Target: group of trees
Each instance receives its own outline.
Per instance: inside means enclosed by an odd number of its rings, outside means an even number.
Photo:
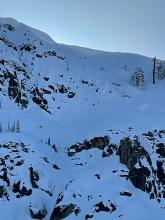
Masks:
[[[154,85],[156,83],[156,79],[162,80],[165,79],[165,62],[159,60],[155,57],[153,60],[153,64],[152,77],[152,81]],[[146,80],[144,70],[143,72],[142,68],[136,68],[136,69],[132,74],[130,80],[131,85],[138,87],[144,87],[146,83]]]
[[[160,79],[160,80],[165,79],[165,62],[163,61],[159,61],[161,60],[156,59],[156,56],[153,60],[154,63],[153,68],[153,84],[155,84],[154,75],[155,77],[155,78]]]
[[[8,130],[9,132],[13,132],[20,133],[20,123],[18,119],[16,122],[15,121],[11,127],[9,121],[8,122]]]
[[[15,123],[14,121],[12,125],[10,125],[10,121],[8,119],[8,122],[7,131],[10,132],[20,133],[21,129],[20,127],[20,123],[18,119]],[[0,121],[0,134],[3,130],[2,124]]]

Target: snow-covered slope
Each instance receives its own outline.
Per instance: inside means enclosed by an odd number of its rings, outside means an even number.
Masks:
[[[95,219],[122,219],[163,220],[165,212],[165,175],[164,170],[165,144],[164,117],[165,113],[164,96],[164,80],[157,80],[155,85],[152,85],[152,59],[135,54],[101,52],[78,47],[59,44],[53,41],[48,35],[9,18],[0,18],[0,137],[0,146],[1,150],[0,163],[0,219],[16,220],[27,220],[32,218],[57,220],[64,219]],[[142,68],[145,74],[145,84],[141,89],[130,85],[130,77],[136,68]]]

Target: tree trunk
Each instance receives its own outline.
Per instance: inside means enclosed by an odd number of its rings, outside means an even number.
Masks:
[[[155,79],[156,65],[156,57],[154,57],[153,62],[154,62],[153,67],[153,84],[155,84]]]

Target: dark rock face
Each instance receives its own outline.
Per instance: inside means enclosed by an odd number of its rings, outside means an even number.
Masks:
[[[165,171],[163,167],[164,161],[159,161],[158,159],[157,164],[157,176],[160,182],[164,185],[165,185]]]
[[[3,70],[1,70],[0,81],[1,86],[2,84],[2,88],[5,87],[6,87],[8,92],[7,92],[6,96],[7,94],[11,100],[12,99],[19,105],[24,108],[27,108],[28,104],[28,99],[26,95],[25,86],[26,88],[25,81],[26,80],[19,80],[18,77],[19,74],[23,75],[24,79],[25,79],[27,74],[25,70],[21,67],[13,63],[10,64],[6,61],[4,61],[0,64],[6,63],[4,64],[12,66],[13,70],[13,72],[9,71],[7,68]]]
[[[131,181],[135,187],[145,191],[145,190],[147,179],[150,175],[151,174],[149,169],[148,168],[143,166],[139,168],[134,167],[139,160],[140,162],[140,158],[145,157],[149,160],[149,164],[151,160],[148,153],[147,153],[137,140],[133,141],[132,141],[128,138],[124,138],[126,139],[121,140],[118,153],[120,158],[120,162],[124,164],[128,167],[129,171],[129,176]]]
[[[111,213],[115,211],[116,209],[116,205],[111,202],[109,206],[109,207],[105,205],[104,204],[102,201],[98,203],[95,205],[95,211],[98,212],[110,212]]]
[[[157,199],[157,201],[161,201],[159,200],[164,197],[165,193],[165,178],[164,161],[160,160],[157,160],[156,165],[157,163],[157,168],[153,168],[152,163],[152,161],[148,152],[142,147],[137,139],[132,141],[128,138],[124,138],[126,139],[121,140],[119,147],[118,154],[120,158],[120,162],[126,165],[129,170],[129,178],[134,186],[137,188],[141,189],[141,190],[150,194],[150,199]],[[164,155],[164,144],[161,143],[157,145],[156,154],[157,152],[160,156]],[[152,141],[154,137],[153,132],[149,132],[144,135],[146,136],[148,140]],[[147,166],[143,164],[143,159],[147,161],[148,165]]]
[[[93,218],[93,215],[89,214],[86,214],[85,219],[86,220]]]
[[[101,150],[105,149],[103,148],[105,147],[109,144],[109,140],[108,136],[103,136],[105,137],[96,137],[90,140],[90,143],[93,147],[98,148]]]
[[[4,37],[3,35],[1,38],[0,36],[0,41],[2,41],[5,45],[6,43],[6,46],[13,49],[13,50],[17,51],[17,49],[15,45]]]
[[[44,219],[46,217],[47,213],[47,211],[45,207],[40,209],[37,209],[36,211],[36,207],[30,206],[29,208],[30,214],[33,220],[34,219]]]
[[[130,170],[129,174],[131,182],[132,182],[135,187],[141,189],[142,191],[146,191],[147,176],[148,177],[149,177],[151,173],[150,174],[150,170],[146,167],[142,167],[138,169],[134,167],[134,168]]]
[[[25,196],[30,196],[32,194],[32,190],[30,189],[28,189],[24,186],[21,187],[20,185],[20,181],[18,181],[18,182],[13,184],[13,193],[17,193],[16,197],[19,198]]]
[[[76,216],[77,215],[78,215],[80,211],[80,209],[74,204],[70,204],[68,205],[64,205],[55,207],[50,218],[50,220],[61,220],[67,217],[74,212]]]
[[[121,140],[121,143],[119,147],[119,151],[117,152],[119,152],[120,162],[123,164],[128,165],[129,162],[128,161],[131,157],[133,151],[132,147],[132,143],[130,139],[129,138],[125,138],[127,139]],[[136,164],[136,161],[135,162]]]
[[[64,219],[73,213],[76,215],[74,216],[80,215],[78,214],[82,211],[81,210],[77,205],[70,203],[72,204],[62,205],[64,204],[60,205],[60,204],[62,201],[64,197],[63,193],[60,193],[57,198],[55,205],[55,207],[50,217],[50,220],[60,220]]]
[[[48,103],[46,99],[44,98],[44,94],[45,94],[43,90],[44,89],[40,89],[37,87],[31,90],[33,91],[31,91],[32,97],[32,101],[38,105],[39,105],[39,107],[50,113],[48,109]]]
[[[32,44],[28,43],[29,44],[24,44],[20,46],[20,51],[24,51],[23,50],[28,52],[35,51],[36,48],[37,47]]]
[[[9,200],[9,196],[7,192],[5,187],[4,186],[0,186],[0,198],[6,197],[7,199],[8,200]]]
[[[31,167],[29,168],[30,174],[30,178],[31,184],[33,188],[38,188],[37,180],[38,182],[39,180],[39,175],[37,171],[36,170],[34,171],[33,167]]]
[[[108,146],[104,148],[102,155],[102,157],[107,157],[111,156],[114,152],[115,151],[116,151],[117,146],[113,144],[109,144]]]
[[[100,202],[96,204],[95,207],[95,211],[98,212],[102,211],[106,212],[110,212],[110,208],[104,205],[103,202]]]
[[[74,156],[75,154],[84,150],[88,150],[93,148],[97,148],[101,150],[105,150],[103,149],[108,146],[110,142],[110,141],[108,136],[104,136],[102,137],[95,137],[92,139],[88,141],[89,140],[86,140],[82,143],[78,143],[68,148],[68,156]]]
[[[119,147],[118,154],[120,158],[120,162],[126,165],[130,169],[132,169],[137,162],[143,157],[145,157],[147,160],[150,166],[152,165],[151,159],[147,151],[141,146],[139,141],[135,139],[133,141],[128,138],[126,138],[122,140],[121,139]]]
[[[161,143],[157,145],[156,153],[160,155],[161,157],[165,158],[165,144],[163,143]]]

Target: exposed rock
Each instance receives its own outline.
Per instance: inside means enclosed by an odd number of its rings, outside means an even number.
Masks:
[[[51,91],[50,91],[46,89],[42,89],[43,93],[46,94],[51,94]]]
[[[163,166],[163,165],[165,162],[163,161],[159,161],[158,159],[157,164],[157,176],[160,182],[165,186],[165,172]]]
[[[110,144],[104,148],[102,155],[102,157],[107,157],[111,156],[114,152],[115,150],[116,152],[117,146],[116,145]]]
[[[154,137],[154,136],[153,132],[149,131],[148,132],[143,134],[144,135],[150,137]]]
[[[132,196],[132,193],[124,191],[125,192],[120,192],[120,195],[129,197]]]
[[[127,137],[121,140],[119,146],[110,143],[108,135],[103,137],[96,137],[90,140],[86,140],[82,143],[78,143],[71,146],[68,150],[68,156],[74,156],[75,154],[84,150],[89,150],[93,148],[97,148],[103,151],[102,157],[106,157],[116,153],[119,157],[121,163],[126,165],[128,169],[128,173],[120,176],[130,180],[135,187],[140,189],[145,192],[150,194],[150,198],[155,198],[159,200],[165,196],[165,192],[164,188],[165,182],[165,178],[164,161],[157,161],[157,167],[155,170],[152,165],[152,161],[148,152],[144,148],[141,144],[136,135],[134,141]],[[121,192],[120,195],[125,196],[131,196],[131,193],[127,192]],[[157,149],[164,149],[164,144],[157,144]],[[96,174],[97,179],[100,179],[100,175]],[[83,163],[76,163],[76,165],[83,165]],[[156,131],[154,131],[154,136],[156,135]],[[149,133],[150,137],[152,135]],[[144,161],[146,163],[143,163],[143,159]],[[160,192],[161,186],[162,190]]]
[[[5,187],[4,186],[0,186],[0,198],[6,197],[7,199],[8,201],[9,199],[9,197]]]
[[[68,89],[63,85],[58,85],[59,92],[63,94],[63,93],[67,93],[68,91]]]
[[[39,208],[35,206],[30,205],[29,208],[30,214],[33,219],[44,219],[46,217],[47,213],[47,211],[45,207],[41,208]]]
[[[37,180],[38,182],[39,180],[39,174],[35,169],[34,171],[33,167],[31,167],[29,168],[30,174],[30,180],[33,188],[38,188]]]
[[[15,165],[16,166],[21,166],[24,162],[24,160],[22,160],[18,161]]]
[[[6,24],[2,25],[5,26],[3,27],[10,31],[13,32],[15,31],[15,28],[10,24]]]
[[[85,219],[86,220],[93,218],[94,215],[92,214],[86,214]]]
[[[98,148],[101,150],[103,150],[105,146],[106,147],[109,143],[110,141],[108,136],[103,136],[105,137],[96,137],[90,140],[90,143],[93,147]]]
[[[19,193],[15,196],[18,198],[25,196],[30,196],[32,194],[32,190],[30,189],[28,189],[23,185],[21,189],[21,184],[20,179],[19,181],[13,184],[13,192],[15,193]]]
[[[41,108],[49,113],[51,112],[48,110],[48,102],[44,97],[44,92],[47,93],[47,91],[50,95],[51,92],[47,90],[43,89],[38,89],[40,88],[36,87],[35,88],[31,90],[31,94],[33,95],[32,99],[34,103],[36,103]]]
[[[20,46],[20,51],[24,51],[22,50],[29,52],[34,51],[36,48],[37,47],[31,44],[27,44],[29,43],[25,44],[24,44]]]
[[[73,98],[75,95],[75,93],[73,92],[69,92],[68,94],[68,98]]]
[[[98,212],[110,212],[111,213],[115,211],[116,209],[116,205],[111,202],[109,206],[109,207],[104,205],[104,204],[102,201],[98,203],[95,205],[95,211]]]
[[[95,174],[96,178],[99,179],[100,179],[100,175],[99,174]]]
[[[55,207],[51,215],[50,220],[60,220],[64,219],[74,212],[76,216],[78,213],[79,215],[80,209],[74,204],[70,204],[68,205],[64,205]],[[79,210],[77,214],[77,209]],[[76,210],[76,214],[75,212]]]
[[[60,203],[63,199],[64,198],[64,194],[62,193],[61,192],[58,196],[56,203],[56,205]]]
[[[128,165],[127,166],[129,170],[129,175],[130,179],[134,186],[144,191],[146,190],[147,177],[149,177],[151,173],[150,174],[150,170],[146,167],[143,166],[139,168],[136,168],[135,165],[140,159],[142,157],[146,157],[149,161],[151,164],[149,154],[147,153],[137,140],[136,141],[132,141],[128,138],[124,138],[126,139],[121,140],[121,145],[120,143],[119,150],[120,162],[126,165]]]
[[[59,170],[60,169],[57,164],[54,164],[52,165],[54,169]]]
[[[159,143],[157,146],[156,153],[160,155],[161,157],[165,158],[165,144],[163,143]]]
[[[110,212],[110,208],[104,205],[103,202],[100,202],[96,204],[95,207],[95,211],[98,212],[102,211],[106,212]]]
[[[104,150],[105,147],[109,145],[110,141],[108,136],[105,136],[101,137],[95,137],[92,139],[88,141],[89,140],[86,140],[82,143],[78,143],[68,148],[68,156],[74,156],[75,154],[84,150],[89,150],[93,148],[97,148],[101,150]]]

